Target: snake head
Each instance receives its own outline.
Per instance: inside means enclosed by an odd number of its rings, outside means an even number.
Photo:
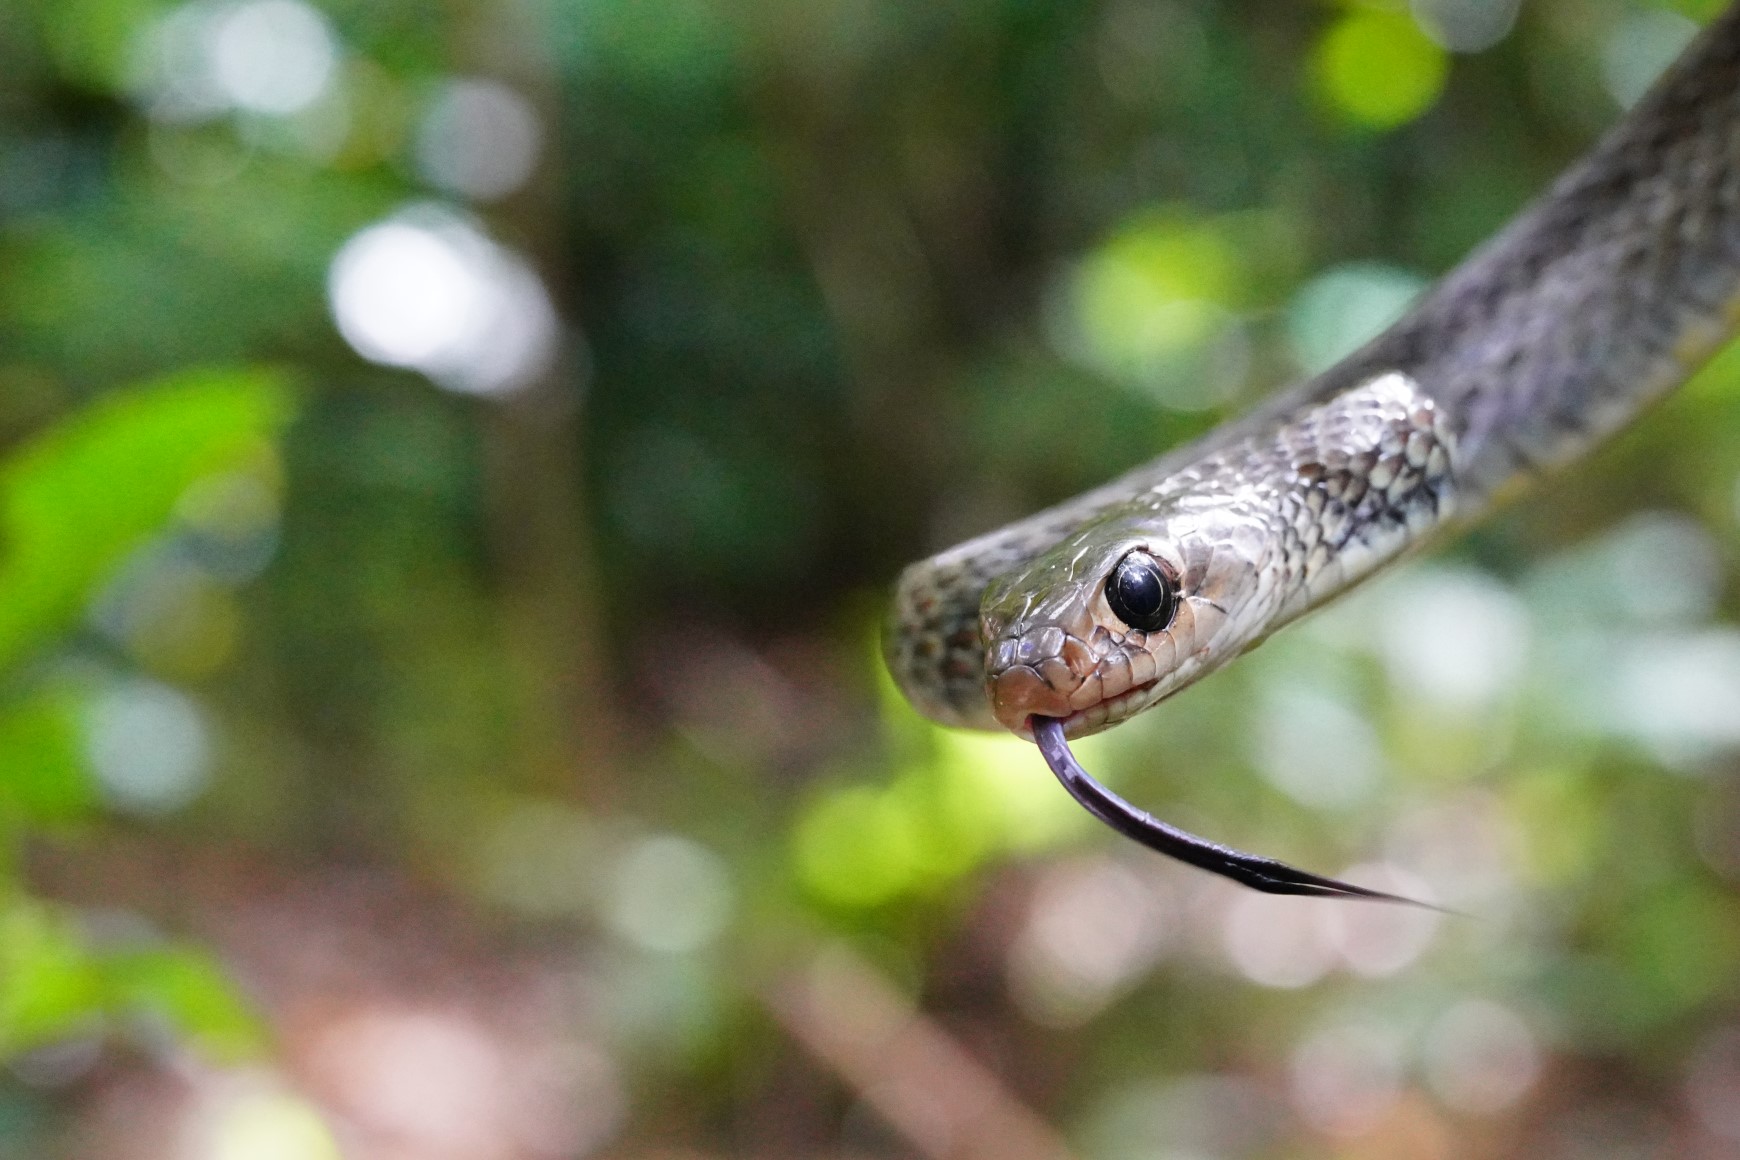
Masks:
[[[997,722],[1026,737],[1032,715],[1063,719],[1067,736],[1085,736],[1128,718],[1232,659],[1263,636],[1279,602],[1271,561],[1280,546],[1274,528],[1255,509],[1236,504],[1195,505],[1183,497],[1091,521],[1024,566],[990,585],[982,598],[980,632],[985,645],[985,681]]]

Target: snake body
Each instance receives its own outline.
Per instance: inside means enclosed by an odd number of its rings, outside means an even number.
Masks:
[[[899,580],[885,641],[886,659],[900,687],[923,713],[946,724],[1033,733],[1034,718],[1060,719],[1065,736],[1083,736],[1124,720],[1221,666],[1277,629],[1443,531],[1478,517],[1503,493],[1588,451],[1690,375],[1740,326],[1740,4],[1712,22],[1630,113],[1541,197],[1431,289],[1400,322],[1336,366],[1279,394],[1256,411],[1099,488],[908,567]],[[1151,559],[1176,590],[1176,611],[1158,631],[1135,628],[1108,604],[1108,577],[1133,551]]]

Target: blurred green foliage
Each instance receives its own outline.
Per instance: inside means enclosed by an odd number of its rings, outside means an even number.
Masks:
[[[283,386],[259,375],[214,372],[189,374],[107,398],[13,452],[0,469],[0,495],[5,495],[3,534],[7,550],[0,580],[0,666],[14,664],[77,618],[92,599],[94,585],[109,577],[124,557],[165,524],[179,499],[199,480],[254,456],[271,455],[266,443],[289,416]]]
[[[1366,340],[1577,156],[1719,5],[1712,0],[1355,0],[1284,6],[1244,0],[560,0],[432,5],[419,0],[26,0],[0,7],[0,1055],[0,1155],[276,1156],[911,1156],[937,1122],[960,1075],[874,1076],[899,1046],[866,1030],[888,986],[1088,1160],[1731,1154],[1740,1139],[1740,626],[1740,360],[1728,355],[1611,449],[1457,544],[1304,623],[1181,699],[1080,747],[1085,762],[1169,821],[1301,864],[1435,892],[1468,920],[1253,898],[1127,847],[1074,808],[1022,741],[937,730],[901,703],[869,646],[887,581],[908,561],[1089,486],[1213,425]],[[185,1079],[188,1107],[125,1085],[163,1071]],[[194,1126],[157,1150],[148,1105]],[[804,1023],[806,985],[841,1025]]]
[[[0,797],[8,879],[0,887],[0,1051],[18,1053],[93,1031],[105,1019],[124,1020],[152,1012],[223,1057],[259,1051],[264,1034],[220,970],[199,950],[166,946],[106,948],[93,944],[76,917],[30,898],[17,877],[21,843],[32,830],[89,821],[99,802],[85,755],[82,722],[90,684],[72,672],[32,663],[76,622],[123,560],[167,524],[178,502],[200,481],[272,456],[270,441],[289,417],[290,399],[281,381],[260,372],[198,371],[107,395],[10,451],[0,466],[5,556],[0,571]]]

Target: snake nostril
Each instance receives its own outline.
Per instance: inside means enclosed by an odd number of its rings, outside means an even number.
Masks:
[[[1072,636],[1065,640],[1059,654],[1078,679],[1085,679],[1096,667],[1096,659],[1092,650],[1083,642]]]
[[[1037,668],[1041,676],[1051,688],[1061,693],[1071,692],[1080,685],[1081,679],[1061,657],[1052,656],[1041,661]]]
[[[1031,667],[1018,665],[995,675],[988,684],[995,718],[1010,729],[1019,732],[1028,716],[1036,713],[1047,716],[1067,716],[1074,710],[1065,695],[1050,685],[1040,673]]]

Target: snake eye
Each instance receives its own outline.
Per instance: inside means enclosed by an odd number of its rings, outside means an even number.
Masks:
[[[1146,632],[1159,632],[1172,622],[1178,603],[1177,584],[1171,570],[1146,551],[1136,550],[1125,555],[1112,571],[1106,582],[1106,597],[1111,610],[1117,617],[1132,628]]]

